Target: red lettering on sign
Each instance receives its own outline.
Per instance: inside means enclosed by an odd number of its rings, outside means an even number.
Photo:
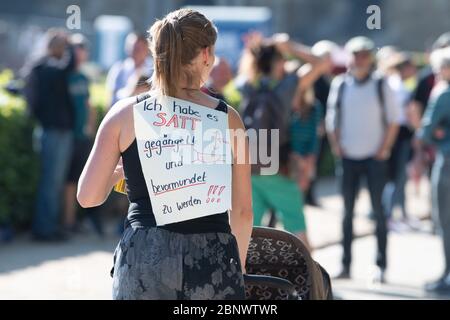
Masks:
[[[174,114],[171,119],[167,122],[166,126],[168,127],[172,125],[172,122],[175,128],[178,128],[178,116],[175,114]]]
[[[158,126],[164,126],[166,124],[166,120],[165,117],[166,113],[157,113],[156,117],[160,118],[161,122],[153,122],[153,125]]]

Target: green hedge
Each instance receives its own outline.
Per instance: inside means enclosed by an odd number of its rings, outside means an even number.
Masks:
[[[13,72],[4,69],[0,74],[0,224],[10,224],[20,228],[29,226],[34,212],[34,206],[39,175],[39,156],[33,151],[33,132],[34,124],[27,115],[24,98],[12,96],[3,88],[13,77]],[[104,84],[100,82],[92,85],[91,90],[91,102],[97,113],[97,120],[99,125],[105,113],[107,97]]]
[[[32,141],[33,124],[26,114],[26,108],[23,99],[9,95],[3,88],[6,83],[13,78],[13,73],[7,70],[0,73],[0,188],[0,224],[6,224],[11,223],[17,226],[27,225],[33,212],[33,208],[35,193],[38,177],[39,157],[33,152]]]

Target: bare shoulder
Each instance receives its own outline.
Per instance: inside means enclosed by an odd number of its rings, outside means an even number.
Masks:
[[[228,111],[229,127],[232,129],[243,129],[244,127],[241,117],[239,113],[236,109],[229,105],[228,106]]]
[[[131,98],[127,98],[120,100],[113,105],[107,113],[105,117],[105,119],[111,119],[111,121],[115,121],[120,122],[124,120],[124,119],[132,114],[132,108],[135,103],[136,99],[135,97],[129,97]]]
[[[133,111],[133,107],[136,100],[134,96],[129,98],[123,99],[115,103],[110,109],[105,116],[99,129],[99,131],[104,132],[106,131],[108,135],[114,136],[118,141],[118,145],[121,152],[127,148],[132,142],[134,138]]]

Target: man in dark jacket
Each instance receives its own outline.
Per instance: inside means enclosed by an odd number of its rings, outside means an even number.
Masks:
[[[63,240],[63,236],[58,230],[58,218],[60,214],[63,187],[72,150],[73,138],[73,110],[67,84],[69,73],[74,69],[74,60],[73,51],[69,46],[67,34],[63,31],[55,30],[49,30],[48,37],[47,54],[33,67],[26,80],[25,95],[30,113],[37,121],[42,131],[40,138],[41,168],[33,226],[33,235],[36,240],[47,241]]]

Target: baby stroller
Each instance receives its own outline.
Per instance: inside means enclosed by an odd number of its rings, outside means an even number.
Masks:
[[[327,300],[333,298],[330,278],[327,272],[316,262],[312,258],[309,252],[300,239],[290,233],[273,228],[263,227],[254,227],[248,251],[246,262],[247,273],[244,277],[247,300]]]

